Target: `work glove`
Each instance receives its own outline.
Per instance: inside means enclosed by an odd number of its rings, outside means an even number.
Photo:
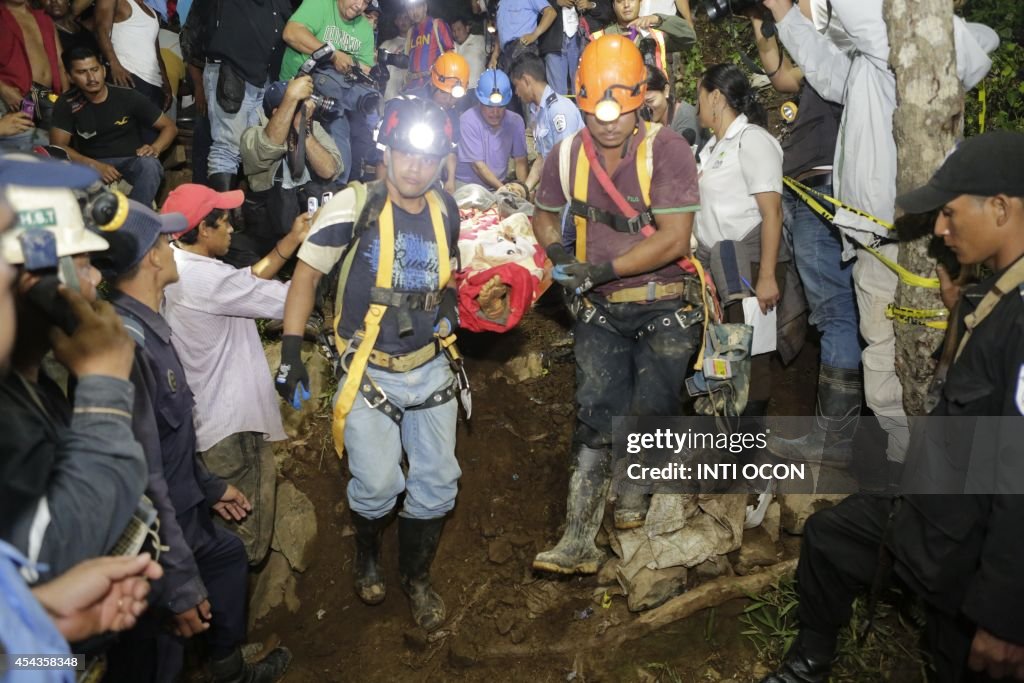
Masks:
[[[302,401],[310,399],[309,387],[310,383],[309,377],[300,355],[303,339],[302,335],[284,335],[282,339],[281,356],[281,362],[276,376],[275,387],[282,398],[296,410],[301,408]]]
[[[555,266],[568,264],[576,262],[575,257],[569,253],[561,243],[555,242],[546,247],[546,253],[548,257]]]
[[[595,287],[613,280],[618,279],[611,262],[596,264],[585,262],[575,262],[566,264],[556,265],[552,272],[553,279],[575,294],[581,295]]]
[[[459,325],[458,296],[456,289],[449,287],[445,287],[437,310],[437,314],[435,321],[434,332],[443,337],[450,335]]]

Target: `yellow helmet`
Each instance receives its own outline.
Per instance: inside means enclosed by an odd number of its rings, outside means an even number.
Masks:
[[[646,91],[646,70],[642,55],[634,43],[625,36],[614,34],[605,34],[587,45],[580,59],[576,84],[577,104],[582,111],[593,114],[601,121],[613,121],[623,113],[636,110],[643,104]]]

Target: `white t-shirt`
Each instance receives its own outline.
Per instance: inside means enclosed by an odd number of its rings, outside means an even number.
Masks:
[[[709,248],[724,240],[741,240],[763,220],[754,195],[765,192],[782,193],[783,185],[782,163],[783,153],[780,145],[764,128],[750,123],[745,115],[740,115],[730,126],[721,142],[713,135],[698,156],[701,207],[696,217],[696,236],[701,245]]]
[[[465,42],[461,44],[455,43],[455,52],[465,58],[469,66],[469,89],[475,88],[484,69],[487,57],[485,50],[485,41],[484,36],[477,34],[469,34]]]
[[[678,12],[675,0],[641,0],[640,16],[646,16],[654,14],[674,15]]]

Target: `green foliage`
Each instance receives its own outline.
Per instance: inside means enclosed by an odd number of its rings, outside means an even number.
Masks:
[[[849,625],[840,633],[839,654],[831,679],[835,683],[859,683],[863,681],[900,681],[925,680],[925,657],[917,647],[918,633],[922,619],[916,615],[908,619],[891,605],[881,602],[877,604],[872,628],[862,644],[856,641],[869,616],[864,602],[858,599],[854,604],[854,613]],[[796,611],[799,601],[794,581],[785,581],[756,596],[751,596],[751,602],[739,619],[747,628],[742,632],[754,645],[761,660],[771,665],[777,665],[796,637],[798,629]]]
[[[963,15],[968,21],[982,23],[994,29],[999,35],[1001,43],[999,49],[991,55],[993,65],[986,79],[973,91],[967,94],[965,104],[966,113],[965,132],[967,136],[976,135],[981,131],[981,118],[984,113],[984,130],[1007,129],[1024,130],[1024,5],[1013,0],[968,0],[964,8]]]

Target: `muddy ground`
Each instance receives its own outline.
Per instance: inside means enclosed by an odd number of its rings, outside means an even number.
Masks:
[[[615,651],[591,651],[587,642],[634,619],[622,597],[614,597],[606,609],[592,598],[603,595],[598,577],[551,580],[530,571],[531,558],[559,538],[563,517],[573,416],[574,369],[567,323],[558,303],[537,307],[510,334],[460,334],[474,388],[472,422],[459,421],[457,454],[463,471],[457,507],[448,520],[433,568],[435,586],[448,604],[449,619],[443,631],[430,638],[413,627],[406,599],[398,587],[396,526],[387,529],[384,544],[384,564],[389,593],[386,602],[373,608],[362,604],[351,590],[353,546],[344,495],[348,472],[332,451],[327,417],[316,420],[313,436],[286,461],[283,476],[310,497],[316,509],[319,534],[311,565],[297,577],[298,612],[277,608],[256,627],[253,640],[277,636],[295,653],[287,682],[340,681],[673,681],[757,680],[763,670],[736,617],[746,605],[742,600],[699,614]],[[812,342],[789,368],[776,367],[776,390],[770,410],[776,414],[811,414],[817,349]],[[514,358],[540,352],[546,373],[535,379],[513,384],[495,375]],[[784,541],[787,557],[796,553],[798,539]]]

